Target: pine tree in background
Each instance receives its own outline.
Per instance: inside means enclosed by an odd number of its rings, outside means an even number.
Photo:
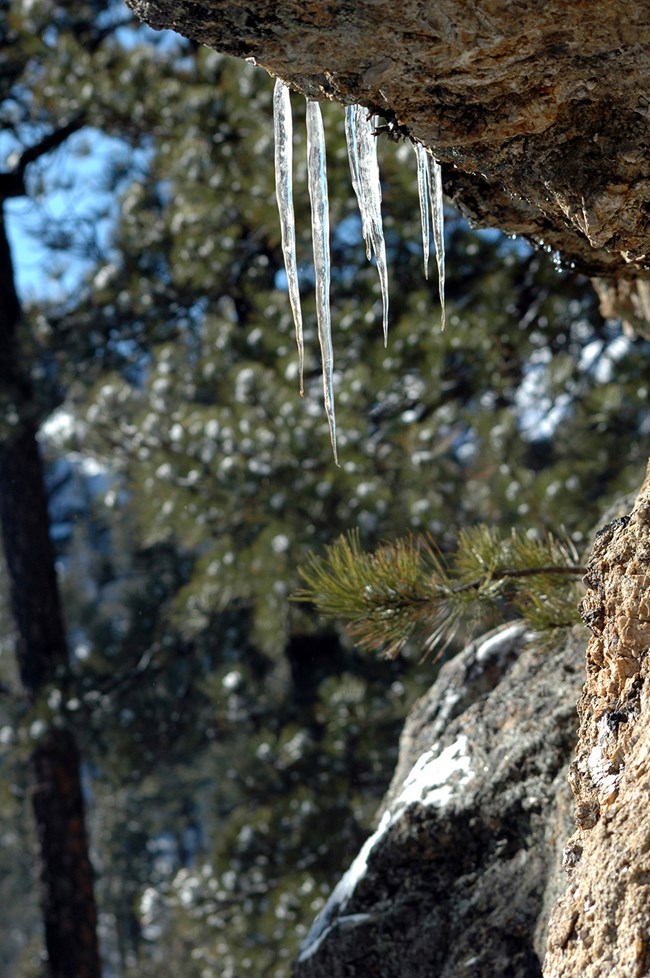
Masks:
[[[0,355],[0,521],[5,562],[6,599],[13,627],[16,667],[4,695],[17,699],[17,709],[7,709],[14,726],[5,726],[3,744],[23,742],[23,761],[29,765],[30,779],[19,778],[25,801],[30,800],[34,818],[44,932],[45,953],[36,952],[47,974],[55,978],[92,978],[101,974],[92,870],[89,857],[78,741],[67,715],[70,659],[56,573],[43,466],[37,440],[37,428],[57,397],[44,358],[21,310],[5,222],[9,201],[40,196],[57,150],[67,145],[83,127],[96,121],[94,87],[106,81],[107,58],[125,51],[113,38],[126,18],[106,10],[105,4],[74,4],[66,10],[46,4],[3,3],[0,33],[1,84],[0,104],[6,167],[0,178]],[[43,222],[41,244],[70,249],[79,244],[83,228]],[[66,193],[66,184],[49,182],[49,192]],[[25,975],[33,964],[23,959],[19,966]],[[24,921],[25,943],[32,929],[29,919]],[[13,942],[18,956],[22,952],[20,939]]]
[[[443,556],[454,549],[459,531],[479,523],[529,531],[533,541],[562,528],[579,548],[608,495],[625,491],[638,477],[636,461],[648,436],[641,419],[648,400],[634,343],[618,338],[616,324],[602,322],[586,281],[558,273],[547,259],[497,234],[474,233],[448,212],[448,326],[440,335],[436,287],[423,281],[413,147],[380,140],[391,291],[390,345],[384,350],[376,271],[366,263],[349,177],[340,107],[325,106],[333,235],[333,307],[340,469],[333,466],[318,363],[303,141],[297,135],[295,193],[308,359],[305,399],[298,398],[297,358],[284,282],[271,162],[271,83],[264,73],[180,41],[112,30],[104,12],[81,2],[61,15],[56,41],[39,47],[34,99],[66,113],[84,112],[94,128],[86,137],[90,154],[101,132],[117,139],[102,171],[115,223],[109,239],[95,243],[71,223],[41,228],[59,261],[80,244],[93,269],[82,287],[26,311],[41,348],[32,368],[46,366],[66,401],[46,451],[52,468],[78,454],[110,483],[84,503],[59,542],[66,613],[73,648],[71,716],[88,765],[104,955],[119,975],[287,975],[300,936],[365,834],[394,766],[398,729],[410,701],[431,680],[434,664],[417,665],[417,647],[390,664],[359,655],[340,633],[288,598],[300,586],[299,567],[354,526],[365,549],[414,531],[430,532]],[[24,36],[47,37],[48,4],[20,11]],[[88,43],[87,23],[108,31],[99,44]],[[296,134],[303,119],[296,100]]]

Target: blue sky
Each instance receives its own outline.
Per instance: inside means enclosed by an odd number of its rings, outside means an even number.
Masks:
[[[117,205],[114,193],[104,185],[104,175],[109,163],[128,149],[118,140],[87,128],[72,136],[66,144],[29,168],[27,175],[29,196],[8,200],[5,206],[8,233],[13,253],[18,291],[23,302],[36,298],[61,298],[78,288],[84,276],[97,262],[97,248],[106,252],[109,245],[111,229],[116,215]],[[59,250],[48,245],[45,240],[50,232],[68,228],[77,228],[72,249]]]
[[[60,147],[28,167],[26,175],[28,196],[6,201],[4,210],[8,234],[13,254],[18,292],[23,303],[36,298],[61,299],[78,289],[84,277],[97,263],[97,245],[100,252],[109,249],[111,232],[119,205],[114,188],[107,187],[106,174],[116,162],[126,157],[138,168],[146,164],[146,151],[135,151],[117,138],[110,137],[91,127],[86,127],[71,137]],[[157,32],[136,21],[133,25],[120,28],[116,33],[117,40],[126,49],[148,42],[169,50],[182,44],[181,37],[172,31]],[[0,168],[11,169],[17,155],[25,148],[11,132],[0,132]],[[72,249],[59,250],[46,246],[43,229],[50,231],[73,227],[77,228]],[[106,15],[121,18],[127,13],[120,2]],[[36,133],[33,141],[37,142],[45,133]]]

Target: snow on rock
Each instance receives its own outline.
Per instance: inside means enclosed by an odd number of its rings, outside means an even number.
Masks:
[[[367,919],[368,915],[338,915],[338,911],[343,909],[366,871],[369,858],[374,848],[410,805],[417,804],[440,807],[452,804],[455,791],[474,777],[472,770],[467,738],[462,734],[452,744],[441,750],[438,744],[426,751],[413,767],[391,810],[384,813],[377,829],[366,841],[348,870],[339,881],[305,939],[298,960],[302,962],[312,956],[332,929],[352,920]]]
[[[521,621],[515,621],[508,624],[491,633],[476,643],[474,656],[477,663],[486,663],[494,659],[509,655],[513,650],[521,644],[522,638],[532,640],[532,633],[526,629],[525,624]]]
[[[404,785],[402,792],[398,797],[396,817],[407,804],[418,803],[440,807],[450,804],[458,786],[468,783],[474,777],[471,769],[467,738],[462,734],[457,740],[438,754],[438,745],[425,753],[414,766]]]
[[[308,935],[294,969],[294,978],[416,978],[433,975],[449,978],[486,978],[503,974],[524,978],[540,975],[549,911],[563,885],[562,850],[574,820],[567,774],[575,743],[575,703],[581,683],[582,637],[574,634],[552,649],[539,647],[521,622],[511,622],[473,642],[441,668],[434,685],[412,706],[401,737],[399,763],[381,810],[379,824],[342,877]]]
[[[393,793],[389,808],[384,812],[377,829],[366,841],[353,862],[338,883],[305,939],[299,958],[301,962],[313,955],[328,933],[354,915],[339,916],[366,871],[370,853],[410,805],[417,804],[442,808],[453,805],[455,793],[473,779],[470,747],[467,736],[461,733],[453,742],[444,747],[439,739],[428,749],[423,750],[405,777],[399,777],[400,787]],[[466,654],[470,670],[463,680],[450,683],[436,702],[441,721],[434,726],[434,737],[442,736],[445,729],[462,708],[464,698],[463,693],[471,686],[470,679],[490,668],[501,668],[532,637],[522,621],[514,621],[498,628],[470,645]]]

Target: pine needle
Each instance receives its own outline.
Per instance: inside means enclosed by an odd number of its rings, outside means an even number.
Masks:
[[[362,552],[358,530],[352,531],[327,548],[324,556],[311,555],[300,573],[305,585],[293,599],[312,603],[324,617],[344,621],[351,637],[366,651],[381,651],[386,657],[394,658],[418,636],[427,652],[437,649],[439,655],[450,644],[461,625],[473,628],[487,616],[510,607],[526,619],[535,631],[547,631],[577,623],[577,578],[585,573],[570,542],[548,535],[542,540],[513,532],[504,538],[493,528],[481,525],[460,531],[456,553],[446,562],[432,538],[410,536],[381,546],[372,552]]]

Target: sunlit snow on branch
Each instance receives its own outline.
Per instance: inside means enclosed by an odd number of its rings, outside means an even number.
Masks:
[[[311,205],[312,235],[318,331],[322,363],[324,399],[334,457],[338,465],[333,377],[333,352],[331,335],[329,213],[325,142],[320,103],[307,100],[307,136],[308,182]],[[359,206],[367,257],[376,261],[382,297],[383,344],[387,345],[389,299],[386,249],[381,212],[381,186],[377,156],[376,132],[365,107],[354,105],[346,107],[345,128],[352,182]],[[281,228],[282,247],[299,356],[300,392],[304,393],[304,348],[297,265],[292,183],[292,121],[289,87],[277,78],[274,89],[275,181]],[[444,218],[441,167],[421,144],[416,144],[418,187],[421,215],[425,274],[427,278],[430,249],[430,230],[432,226],[437,259],[441,310],[441,329],[445,326],[445,296]]]

